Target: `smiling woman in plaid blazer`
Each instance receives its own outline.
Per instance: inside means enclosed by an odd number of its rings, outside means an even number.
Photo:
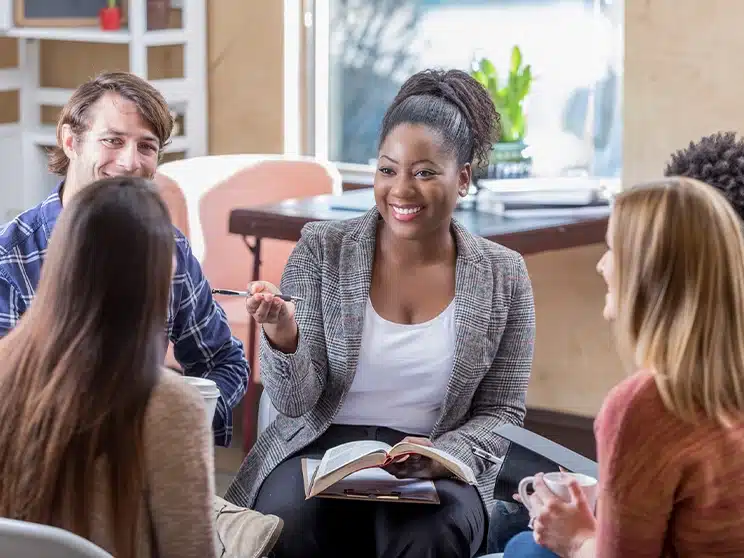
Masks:
[[[304,299],[295,305],[275,297],[277,287],[264,283],[253,285],[254,296],[247,300],[248,311],[262,325],[261,370],[264,386],[280,415],[259,438],[225,497],[230,501],[283,517],[285,528],[275,549],[276,557],[351,556],[412,557],[472,557],[483,545],[496,470],[471,452],[473,445],[500,456],[506,448],[493,431],[502,423],[522,424],[535,332],[534,306],[530,281],[521,255],[469,233],[451,217],[459,196],[466,195],[471,179],[471,163],[487,160],[499,118],[485,89],[462,71],[425,71],[411,77],[402,87],[383,120],[374,189],[377,206],[359,219],[308,224],[284,271],[280,291]],[[392,474],[434,479],[441,502],[438,506],[375,503],[322,499],[305,500],[300,462],[301,456],[318,456],[331,446],[365,438],[394,444],[407,436],[449,452],[470,465],[478,478],[477,488],[454,481],[434,462],[412,458],[389,467]]]

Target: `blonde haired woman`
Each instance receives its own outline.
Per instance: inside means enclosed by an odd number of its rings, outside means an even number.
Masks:
[[[595,422],[600,472],[600,491],[596,520],[577,485],[572,487],[570,503],[557,499],[540,479],[532,497],[541,510],[534,519],[534,533],[522,533],[510,541],[505,556],[546,556],[545,546],[563,557],[578,557],[744,556],[744,381],[744,238],[741,221],[724,196],[705,183],[686,178],[672,178],[659,182],[637,186],[617,196],[607,232],[607,251],[596,266],[607,284],[604,318],[614,321],[619,346],[637,372],[610,391]]]

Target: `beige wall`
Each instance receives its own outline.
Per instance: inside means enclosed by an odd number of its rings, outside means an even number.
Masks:
[[[283,2],[276,0],[210,0],[209,31],[210,143],[212,153],[274,153],[283,151],[283,41]]]
[[[739,28],[744,16],[744,2],[727,0],[626,0],[624,181],[628,183],[659,175],[669,154],[692,139],[719,129],[741,129],[744,122],[744,77],[736,70],[744,50],[744,38]],[[535,290],[538,331],[534,369],[528,397],[529,405],[589,415],[596,413],[605,394],[624,375],[613,348],[608,327],[600,317],[605,287],[593,269],[603,249],[600,245],[554,253],[548,253],[526,258]],[[243,0],[216,0],[209,3],[209,76],[210,148],[213,153],[282,151],[282,3],[277,1]],[[126,68],[126,51],[124,47],[56,43],[54,49],[44,48],[43,83],[71,87],[98,70]],[[151,78],[179,75],[182,62],[179,48],[151,49]],[[0,97],[0,121],[13,121],[17,116],[14,98]],[[0,39],[0,65],[15,63],[14,41]]]
[[[546,253],[527,257],[526,261],[533,284],[537,323],[537,336],[532,375],[528,392],[528,405],[590,416],[595,414],[608,390],[623,377],[623,371],[613,347],[609,328],[601,315],[604,299],[605,289],[602,279],[595,271],[595,266],[604,249],[601,244],[563,251]]]
[[[690,141],[720,130],[744,131],[744,76],[738,69],[744,50],[744,36],[740,31],[740,23],[744,18],[744,2],[726,0],[625,0],[624,121],[624,154],[623,181],[625,185],[660,176],[671,152],[686,146]],[[586,414],[595,414],[604,395],[624,374],[612,345],[608,329],[600,317],[604,289],[593,268],[602,251],[601,245],[527,258],[534,284],[538,321],[536,355],[528,400],[531,405]]]
[[[720,130],[742,131],[744,127],[744,74],[740,70],[744,46],[744,36],[741,32],[741,23],[744,19],[744,2],[733,0],[626,0],[624,109],[625,113],[624,160],[624,182],[631,183],[660,175],[671,152],[686,146],[689,141]]]

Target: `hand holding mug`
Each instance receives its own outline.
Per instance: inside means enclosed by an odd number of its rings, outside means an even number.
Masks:
[[[561,472],[557,473],[540,474],[522,479],[518,490],[520,498],[530,512],[535,541],[539,544],[562,556],[572,556],[585,543],[595,536],[596,522],[593,513],[597,495],[597,480],[585,475]],[[534,493],[530,496],[526,490],[530,484],[534,485]]]

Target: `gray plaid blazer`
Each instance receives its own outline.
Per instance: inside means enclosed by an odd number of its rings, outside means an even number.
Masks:
[[[343,221],[322,221],[306,225],[282,275],[281,292],[305,298],[297,307],[296,318],[299,328],[299,346],[293,355],[274,351],[263,335],[260,347],[260,366],[263,385],[280,414],[256,441],[225,496],[227,500],[247,508],[253,505],[262,482],[278,464],[322,435],[333,421],[351,385],[358,360],[366,303],[369,293],[379,214],[374,208],[361,217]],[[492,432],[503,423],[522,425],[535,336],[535,316],[531,283],[522,257],[516,252],[471,234],[453,219],[452,225],[457,245],[455,311],[457,338],[453,369],[439,417],[430,435],[436,447],[452,453],[471,466],[477,476],[479,492],[489,512],[493,501],[492,493],[498,468],[473,455],[471,448],[477,446],[496,455],[503,455],[507,444]]]

